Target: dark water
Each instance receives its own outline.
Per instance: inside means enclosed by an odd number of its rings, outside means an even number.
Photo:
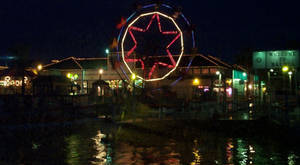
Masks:
[[[282,164],[293,165],[300,164],[300,154],[297,142],[290,142],[287,140],[279,140],[274,138],[254,135],[253,136],[233,137],[228,136],[209,131],[199,131],[198,136],[193,135],[189,136],[191,130],[182,130],[184,137],[173,137],[166,134],[162,135],[145,131],[141,131],[133,128],[116,126],[109,123],[98,121],[89,121],[69,127],[54,127],[34,129],[18,130],[1,130],[0,140],[0,164],[54,164],[52,165],[61,164],[79,165],[96,164],[100,165],[111,164],[134,164],[138,165],[149,164],[153,165],[164,164],[189,164],[193,165],[198,164],[205,164],[209,165],[216,164],[239,165],[254,164],[259,164],[263,165],[270,164]]]

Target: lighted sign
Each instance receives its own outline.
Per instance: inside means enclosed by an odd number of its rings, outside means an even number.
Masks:
[[[267,69],[282,68],[282,66],[288,66],[296,68],[299,67],[299,51],[293,50],[286,50],[282,51],[270,51],[254,52],[253,55],[253,67],[256,69]]]
[[[247,74],[245,72],[237,71],[238,70],[233,70],[233,79],[236,80],[245,80],[243,81],[247,80]]]
[[[8,76],[6,76],[5,75],[4,80],[0,80],[0,86],[6,86],[4,87],[13,86],[22,86],[22,80],[14,80],[10,78],[12,77]],[[25,75],[24,79],[24,83],[26,84],[28,80],[28,79]]]

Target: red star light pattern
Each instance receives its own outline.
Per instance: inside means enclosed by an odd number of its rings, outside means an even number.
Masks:
[[[152,78],[153,72],[158,68],[156,67],[160,66],[172,69],[176,67],[176,62],[174,59],[172,54],[169,49],[174,43],[176,41],[180,38],[182,34],[178,31],[162,31],[162,28],[159,14],[158,13],[154,13],[149,23],[145,29],[134,26],[129,26],[128,28],[128,32],[130,35],[134,43],[134,46],[129,50],[125,56],[125,62],[130,63],[140,63],[143,71],[145,69],[145,65],[143,60],[139,58],[132,58],[131,56],[136,49],[138,45],[138,42],[136,41],[136,37],[134,36],[133,31],[143,32],[147,32],[155,19],[157,19],[157,23],[158,27],[160,33],[166,35],[176,35],[174,39],[166,46],[166,52],[170,60],[171,64],[169,64],[162,62],[155,62],[151,68],[150,71],[147,76],[148,80]]]

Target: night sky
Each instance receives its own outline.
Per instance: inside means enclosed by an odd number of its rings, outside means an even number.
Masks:
[[[105,56],[104,49],[110,45],[114,37],[117,37],[119,30],[116,29],[116,25],[120,22],[122,16],[127,18],[134,10],[134,0],[0,0],[0,55],[3,56],[7,55],[7,49],[19,44],[29,45],[31,49],[30,57],[40,60],[60,59],[68,56],[82,57],[101,57]],[[208,1],[190,0],[181,0],[173,1],[169,0],[166,2],[181,6],[186,17],[188,17],[196,27],[197,48],[200,53],[209,54],[222,58],[227,61],[233,62],[233,56],[237,54],[246,48],[252,48],[256,50],[285,49],[289,48],[291,44],[300,43],[300,15],[298,3],[290,1],[266,1],[258,0],[238,1],[212,0]]]

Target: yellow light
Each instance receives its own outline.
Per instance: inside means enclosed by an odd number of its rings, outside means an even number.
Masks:
[[[289,69],[289,67],[287,66],[283,66],[282,69],[283,72],[287,72]]]
[[[24,79],[24,84],[26,84],[28,80],[28,77],[25,76]]]
[[[18,80],[15,81],[15,86],[20,86],[20,85],[22,82]]]
[[[253,88],[252,84],[249,84],[248,87],[250,90]]]
[[[197,78],[196,77],[193,81],[193,85],[197,86],[198,85],[200,84],[200,80]]]
[[[78,79],[78,74],[76,74],[73,76],[75,80]]]
[[[218,71],[217,70],[216,75],[220,75],[220,71]]]
[[[39,74],[38,73],[36,69],[34,69],[32,70],[35,75]]]
[[[232,84],[232,80],[226,80],[226,83],[230,86]]]
[[[11,79],[11,77],[9,76],[5,76],[4,80],[5,78],[5,81],[9,82]]]
[[[98,73],[99,71],[99,74],[103,74],[104,70],[103,72],[103,69],[99,69]]]
[[[131,74],[131,79],[134,80],[136,79],[136,74],[134,73]]]
[[[40,63],[37,67],[38,71],[40,71],[44,68],[43,67]]]
[[[169,76],[170,74],[176,70],[181,60],[182,56],[184,52],[184,47],[183,34],[181,30],[177,24],[172,17],[166,15],[162,13],[155,11],[157,12],[153,12],[142,14],[139,16],[128,25],[125,31],[124,35],[122,39],[121,46],[121,51],[122,59],[126,67],[132,75],[133,72],[132,71],[126,62],[125,59],[124,42],[126,38],[128,31],[128,30],[136,21],[142,17],[148,16],[150,15],[157,14],[166,18],[172,21],[175,26],[181,35],[180,34],[181,47],[181,51],[175,67],[170,71],[162,77],[153,79],[144,79],[143,77],[136,75],[136,77],[145,81],[149,81],[149,82],[153,81],[157,81],[162,80]]]
[[[263,87],[262,91],[263,89],[263,92],[266,92],[266,87]]]
[[[253,107],[253,103],[249,103],[249,107]],[[250,111],[251,113],[253,112],[251,111]]]
[[[71,73],[67,73],[67,78],[71,79],[73,76]]]

